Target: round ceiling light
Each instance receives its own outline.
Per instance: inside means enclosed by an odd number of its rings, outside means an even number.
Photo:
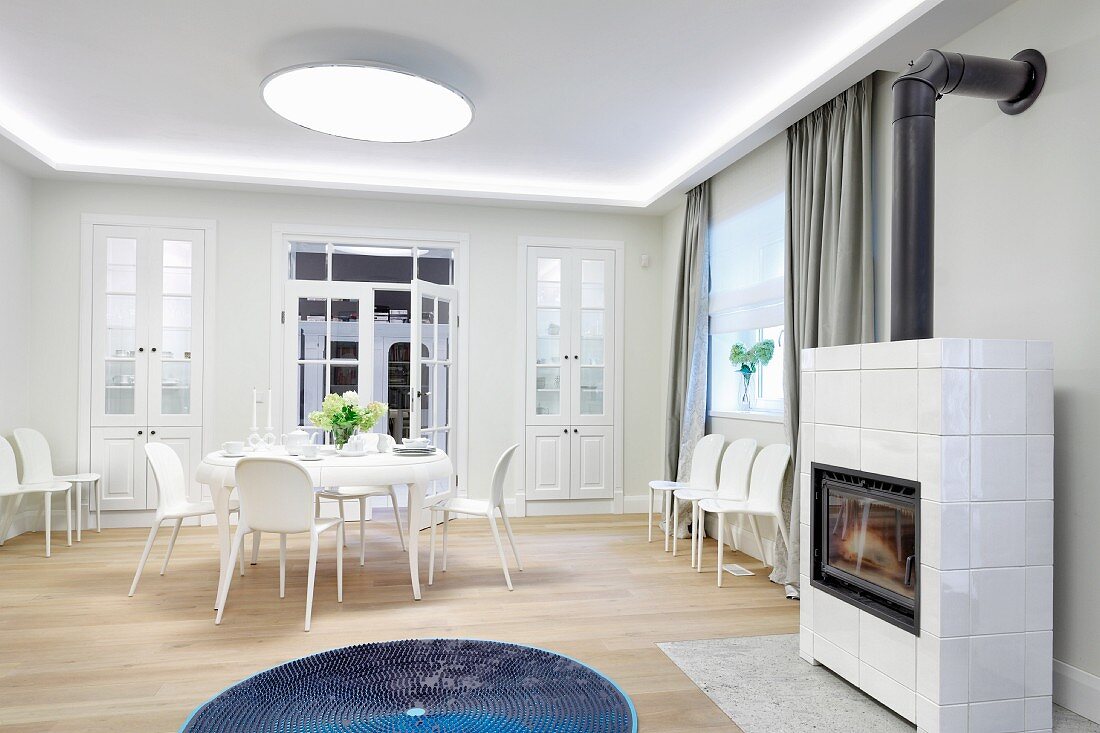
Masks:
[[[472,120],[473,110],[469,101],[458,92],[439,83],[403,70],[376,64],[351,62],[302,65],[281,70],[266,78],[261,86],[264,100],[274,112],[302,127],[339,137],[378,142],[418,142],[447,137],[464,129]]]

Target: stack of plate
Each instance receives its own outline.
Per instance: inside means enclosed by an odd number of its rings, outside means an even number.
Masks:
[[[397,455],[420,456],[432,455],[436,452],[434,446],[429,445],[424,447],[411,447],[399,445],[392,449],[393,453]]]

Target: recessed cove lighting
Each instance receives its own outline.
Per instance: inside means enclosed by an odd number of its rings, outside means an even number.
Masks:
[[[263,81],[262,91],[265,102],[276,113],[302,127],[339,137],[378,142],[417,142],[437,139],[453,135],[468,126],[473,116],[472,105],[460,93],[440,83],[403,70],[378,64],[350,62],[301,65],[276,72]]]

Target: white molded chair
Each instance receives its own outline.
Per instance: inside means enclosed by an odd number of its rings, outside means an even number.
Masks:
[[[91,509],[91,499],[95,496],[96,528],[98,533],[102,530],[98,484],[101,478],[98,473],[81,473],[66,475],[54,475],[51,451],[47,440],[39,431],[28,428],[19,428],[12,431],[23,466],[23,484],[46,484],[58,482],[68,482],[74,485],[76,494],[76,542],[82,541],[82,518],[83,488],[84,484],[91,484],[91,491],[89,495],[89,513]]]
[[[310,631],[312,607],[320,533],[336,528],[337,600],[342,603],[344,527],[343,520],[338,518],[315,518],[314,513],[314,493],[313,480],[303,466],[293,459],[278,457],[250,457],[239,460],[235,472],[240,504],[239,522],[233,539],[228,567],[232,567],[241,554],[245,535],[254,531],[280,534],[280,599],[285,596],[286,539],[287,534],[310,533],[310,545],[304,631]],[[218,597],[216,623],[221,624],[233,573],[225,573],[225,580]]]
[[[24,496],[40,492],[44,498],[44,519],[46,550],[46,557],[51,557],[51,516],[52,498],[55,493],[64,493],[67,499],[66,506],[68,545],[72,545],[72,530],[71,483],[52,481],[28,484],[19,482],[15,454],[11,446],[6,439],[0,437],[0,499],[6,499],[6,514],[0,522],[0,546],[12,522],[21,507]]]
[[[160,527],[165,520],[174,520],[173,529],[160,571],[162,577],[165,573],[184,518],[215,514],[213,502],[189,502],[186,494],[187,478],[182,462],[174,450],[162,443],[149,442],[144,449],[157,485],[158,504],[153,522],[128,594],[131,598],[135,593]],[[230,501],[230,511],[236,511],[237,501]]]
[[[513,590],[507,565],[507,560],[501,542],[495,518],[495,512],[499,510],[519,571],[523,570],[522,562],[519,555],[514,536],[504,505],[503,496],[504,481],[513,456],[518,447],[518,443],[505,450],[496,464],[493,475],[489,501],[476,500],[465,498],[452,498],[430,507],[432,514],[430,542],[430,551],[428,585],[432,585],[434,581],[435,551],[436,543],[436,513],[442,513],[443,531],[443,548],[442,573],[447,571],[447,537],[450,514],[463,514],[487,518],[498,552],[507,586],[509,591]]]
[[[732,501],[725,499],[706,499],[700,502],[701,511],[718,513],[719,519],[718,564],[718,587],[722,586],[723,574],[724,540],[727,515],[747,515],[762,558],[766,558],[756,518],[762,516],[774,518],[785,548],[790,549],[788,531],[783,519],[781,501],[785,477],[791,458],[790,447],[784,444],[771,444],[762,449],[753,463],[748,495],[746,501]]]
[[[706,491],[713,491],[717,489],[719,464],[725,444],[724,436],[716,434],[704,435],[693,448],[690,474],[688,482],[662,481],[651,481],[649,485],[650,493],[650,505],[652,509],[652,499],[656,492],[663,492],[665,496],[665,551],[669,551],[669,536],[671,533],[672,551],[675,557],[677,546],[678,520],[673,505],[674,501],[673,496],[677,489],[690,488]],[[650,512],[649,536],[652,540],[652,512]]]
[[[690,488],[675,490],[674,495],[677,506],[680,501],[690,501],[692,506],[693,548],[695,554],[692,565],[701,573],[703,541],[706,535],[705,528],[705,512],[699,507],[702,500],[715,498],[736,501],[744,501],[748,495],[750,476],[758,445],[756,439],[742,438],[730,443],[726,448],[720,465],[719,482],[716,491],[706,491]]]
[[[400,519],[397,493],[395,486],[352,486],[321,490],[316,494],[315,505],[315,516],[320,517],[321,498],[337,500],[340,520],[344,520],[344,500],[359,500],[360,557],[359,566],[365,565],[365,513],[368,499],[377,496],[388,496],[392,506],[398,535],[403,550],[407,550],[405,539]]]

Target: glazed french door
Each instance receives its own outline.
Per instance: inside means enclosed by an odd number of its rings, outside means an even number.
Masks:
[[[412,349],[413,401],[412,430],[415,435],[428,438],[437,447],[447,453],[454,443],[454,430],[457,400],[456,381],[457,377],[456,336],[458,325],[458,289],[414,279],[412,286],[412,311],[413,343],[420,347]]]

